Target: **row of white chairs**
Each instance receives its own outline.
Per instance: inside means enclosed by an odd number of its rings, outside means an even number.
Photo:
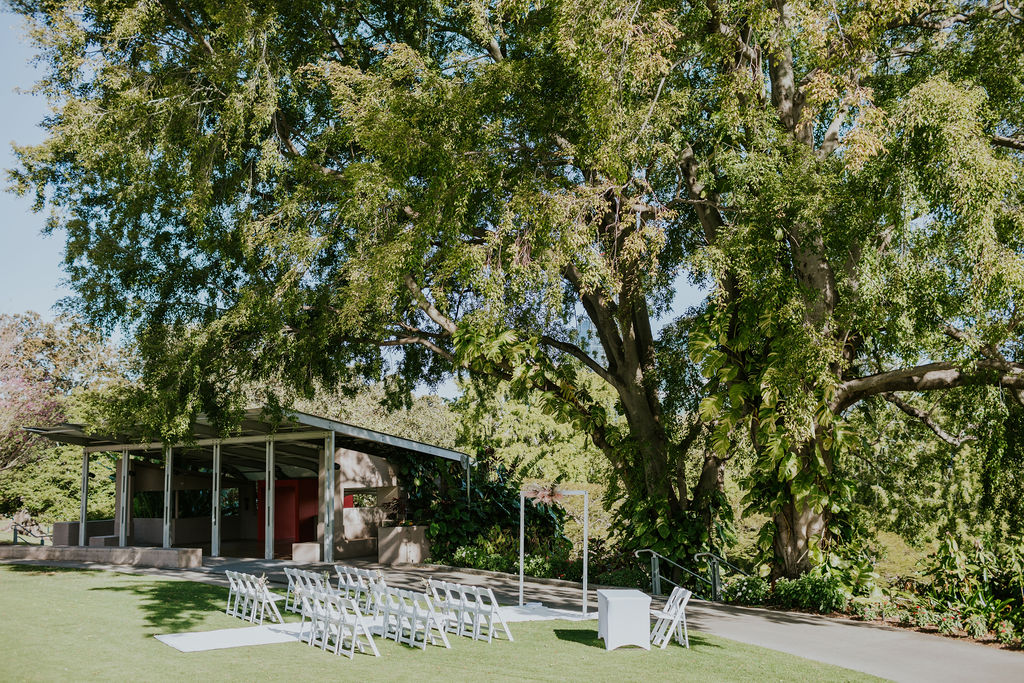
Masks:
[[[451,648],[447,633],[490,641],[503,633],[509,641],[514,639],[502,616],[492,589],[427,579],[428,592],[423,593],[388,587],[379,572],[336,564],[337,584],[333,586],[327,573],[285,567],[284,572],[288,582],[287,593],[284,597],[270,592],[265,579],[230,571],[226,572],[230,583],[227,613],[261,623],[267,611],[278,623],[284,623],[275,603],[284,599],[284,609],[301,614],[300,637],[311,645],[353,656],[356,649],[363,652],[369,649],[377,657],[379,652],[373,640],[374,635],[422,649],[429,643]]]
[[[335,571],[337,575],[337,588],[339,592],[352,599],[358,604],[362,606],[364,612],[368,612],[372,606],[372,593],[375,587],[386,585],[381,572],[343,565],[335,565]]]
[[[363,616],[356,601],[339,593],[329,586],[317,588],[308,583],[298,583],[295,590],[295,601],[302,616],[299,637],[311,646],[316,646],[353,658],[357,648],[362,654],[368,647],[375,657],[380,655],[372,636],[372,621]]]
[[[663,610],[651,610],[651,614],[655,621],[655,625],[651,633],[651,644],[664,649],[671,640],[675,636],[679,643],[689,649],[688,632],[685,615],[685,608],[691,596],[691,591],[678,586],[673,589]]]
[[[495,636],[501,637],[502,631],[509,642],[514,640],[509,628],[501,615],[498,603],[492,589],[488,587],[473,586],[437,580],[431,578],[426,580],[430,591],[443,613],[447,630],[460,636],[468,636],[474,639],[486,639],[489,644]]]
[[[284,567],[284,572],[288,583],[284,606],[285,610],[296,613],[300,613],[300,603],[298,599],[298,590],[303,589],[308,593],[323,592],[331,586],[327,574],[290,567]]]
[[[262,624],[267,613],[273,618],[276,623],[284,623],[277,606],[276,602],[285,598],[270,591],[265,577],[258,577],[254,575],[231,571],[225,571],[229,584],[229,591],[226,609],[226,614],[245,619],[253,623],[257,622]]]
[[[382,637],[414,647],[425,649],[428,642],[433,645],[439,641],[446,649],[451,647],[446,634],[446,619],[442,612],[438,610],[429,594],[378,585],[372,588],[372,598],[376,633]]]

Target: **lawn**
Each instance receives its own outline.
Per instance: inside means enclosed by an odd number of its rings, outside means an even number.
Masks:
[[[157,634],[239,627],[246,624],[222,613],[227,589],[198,583],[108,572],[56,569],[21,565],[0,566],[0,638],[6,654],[0,660],[0,680],[306,680],[329,676],[356,676],[363,680],[475,681],[520,679],[608,681],[641,680],[760,681],[848,681],[879,680],[859,673],[728,640],[691,633],[691,650],[674,645],[648,653],[635,647],[606,652],[596,636],[596,622],[540,622],[512,624],[515,642],[497,641],[492,644],[453,637],[451,651],[435,646],[423,651],[380,641],[381,658],[357,654],[353,661],[297,643],[290,643],[182,654],[152,638]]]

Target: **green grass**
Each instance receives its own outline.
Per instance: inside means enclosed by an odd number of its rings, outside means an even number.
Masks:
[[[0,566],[0,635],[5,653],[0,660],[0,680],[136,680],[312,680],[318,677],[357,677],[362,680],[477,681],[514,679],[612,681],[642,680],[759,681],[855,681],[878,680],[866,675],[753,646],[691,632],[691,650],[674,645],[649,652],[634,648],[606,652],[596,636],[596,622],[537,622],[512,624],[515,642],[498,641],[490,645],[452,636],[452,650],[429,646],[425,652],[379,640],[381,658],[357,654],[353,661],[297,643],[288,643],[183,654],[152,638],[158,634],[240,627],[246,624],[222,613],[227,589],[198,583],[105,572],[55,569],[22,565]]]

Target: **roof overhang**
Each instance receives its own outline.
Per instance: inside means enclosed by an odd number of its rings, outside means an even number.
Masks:
[[[318,471],[320,453],[326,437],[333,433],[335,446],[374,455],[386,459],[398,455],[410,455],[416,457],[436,457],[463,463],[472,459],[464,453],[306,413],[292,411],[281,421],[274,423],[267,421],[260,409],[249,409],[246,413],[237,430],[229,435],[219,435],[206,417],[200,414],[193,423],[191,439],[178,443],[144,442],[130,433],[112,436],[88,434],[83,425],[65,423],[51,427],[25,427],[28,431],[58,443],[81,446],[86,453],[111,452],[129,452],[145,458],[161,458],[165,444],[174,448],[176,459],[202,468],[208,462],[214,444],[220,444],[222,454],[228,456],[239,470],[255,473],[262,471],[268,441],[274,441],[275,463],[294,472],[302,470],[314,474]]]

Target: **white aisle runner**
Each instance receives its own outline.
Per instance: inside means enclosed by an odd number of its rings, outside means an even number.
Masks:
[[[193,652],[256,645],[260,645],[299,641],[300,622],[280,624],[271,624],[249,627],[224,629],[212,631],[157,635],[156,639],[182,652]]]
[[[499,607],[502,617],[506,623],[533,621],[561,620],[580,621],[592,619],[596,619],[598,615],[596,609],[584,616],[580,610],[568,610],[546,607],[539,603],[527,603],[522,606],[503,606]]]
[[[223,629],[211,631],[156,635],[156,639],[182,652],[197,652],[211,650],[299,641],[300,622],[292,622],[283,624],[268,624],[257,626]],[[533,621],[562,620],[578,621],[597,618],[596,609],[584,617],[580,611],[557,609],[546,607],[538,603],[529,603],[523,606],[500,606],[501,615],[506,623]],[[370,631],[376,632],[381,623],[381,618],[364,617]]]

